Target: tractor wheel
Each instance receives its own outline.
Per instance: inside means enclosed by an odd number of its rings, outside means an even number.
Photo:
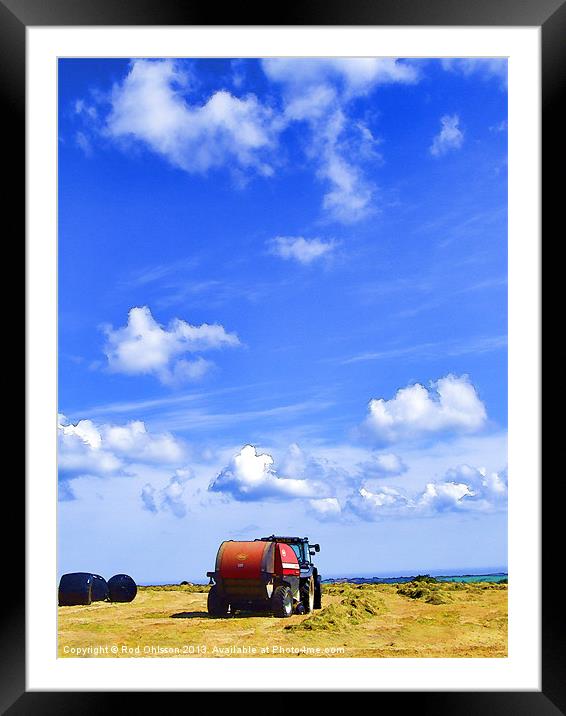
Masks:
[[[316,577],[314,595],[314,609],[322,609],[322,597],[321,578],[319,574]]]
[[[301,602],[304,608],[304,613],[310,613],[314,610],[315,596],[315,583],[312,576],[302,583],[300,587],[300,594]]]
[[[293,608],[291,591],[289,587],[284,585],[280,585],[274,591],[271,600],[272,610],[275,616],[283,618],[286,618],[291,616]]]
[[[213,585],[209,592],[207,602],[207,609],[210,616],[217,617],[227,617],[229,605],[220,595],[217,585]]]

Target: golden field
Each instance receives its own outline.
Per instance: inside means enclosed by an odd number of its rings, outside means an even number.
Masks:
[[[60,657],[82,658],[117,657],[282,657],[286,656],[317,657],[507,657],[507,585],[486,583],[466,584],[447,583],[427,584],[413,582],[405,585],[366,585],[336,584],[323,586],[323,609],[312,614],[281,619],[263,614],[239,614],[226,618],[210,618],[206,611],[207,587],[191,586],[140,587],[136,599],[128,604],[100,602],[87,606],[59,607],[58,626],[58,653]]]

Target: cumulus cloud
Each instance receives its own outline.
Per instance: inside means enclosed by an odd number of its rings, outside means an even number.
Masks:
[[[493,509],[506,504],[508,488],[507,469],[499,472],[489,472],[483,467],[476,468],[465,464],[448,470],[443,479],[453,484],[465,484],[468,489],[468,494],[464,495],[465,501],[462,505],[465,509],[476,510],[486,510]]]
[[[442,512],[451,511],[463,505],[463,499],[474,494],[471,490],[469,485],[464,483],[448,482],[438,482],[434,483],[428,483],[423,493],[419,498],[415,506],[416,511],[431,512]]]
[[[185,498],[185,483],[194,476],[191,471],[178,469],[168,482],[162,489],[158,490],[150,483],[145,484],[140,495],[144,509],[152,513],[156,514],[160,511],[170,511],[176,518],[182,518],[186,516],[187,510]]]
[[[58,424],[58,462],[60,473],[65,476],[70,477],[86,474],[98,476],[128,474],[132,463],[161,464],[173,464],[183,459],[185,454],[184,446],[169,433],[153,434],[148,431],[144,423],[140,421],[132,421],[124,425],[98,424],[90,420],[81,420],[76,424],[70,424],[64,416],[60,414]]]
[[[112,452],[102,448],[101,435],[90,420],[83,420],[74,425],[66,425],[59,423],[58,428],[59,445],[58,456],[58,465],[60,473],[68,475],[90,474],[99,475],[115,474],[124,470],[124,461]]]
[[[483,468],[475,468],[468,465],[461,465],[448,471],[441,480],[428,482],[420,493],[408,496],[395,488],[385,487],[371,492],[364,486],[346,501],[346,511],[368,521],[374,521],[386,518],[399,517],[409,518],[422,517],[431,517],[442,513],[459,512],[493,512],[505,506],[507,499],[507,471],[489,473]]]
[[[452,150],[458,149],[462,146],[464,135],[459,126],[460,121],[458,115],[444,115],[441,119],[441,131],[434,138],[430,148],[431,156],[439,157]]]
[[[411,438],[447,431],[472,432],[479,430],[484,426],[487,418],[485,408],[468,376],[455,376],[450,374],[431,384],[430,390],[418,383],[398,390],[394,398],[387,400],[380,398],[371,400],[369,404],[369,413],[365,424],[370,433],[379,439],[389,441]]]
[[[271,253],[284,259],[290,260],[294,260],[301,264],[306,265],[329,256],[335,247],[335,242],[331,241],[324,241],[318,238],[308,239],[301,237],[276,237],[268,243],[269,249]]]
[[[180,319],[173,319],[166,329],[155,321],[148,306],[133,308],[129,311],[127,325],[114,330],[111,326],[105,328],[107,342],[104,348],[110,370],[130,375],[148,374],[156,376],[163,384],[174,385],[199,379],[214,365],[200,356],[195,359],[189,360],[180,356],[227,347],[239,346],[240,342],[236,334],[227,332],[221,324],[202,324],[196,327]]]
[[[242,501],[250,501],[272,499],[295,499],[299,498],[312,499],[325,497],[329,495],[329,490],[326,484],[305,478],[286,477],[278,473],[274,466],[274,461],[271,455],[264,453],[258,453],[255,447],[251,445],[246,445],[240,451],[210,484],[209,490],[216,492],[223,492],[231,495],[234,499]]]
[[[173,165],[190,173],[203,172],[229,163],[244,169],[252,169],[263,175],[271,175],[272,169],[266,158],[275,143],[272,111],[251,94],[241,99],[224,90],[216,91],[203,104],[189,102],[187,98],[190,88],[189,79],[179,62],[171,60],[151,60],[137,59],[132,62],[127,76],[113,88],[110,99],[111,107],[103,132],[114,140],[132,140],[140,143],[169,161]]]
[[[496,510],[505,506],[507,502],[507,470],[499,472],[488,472],[484,467],[477,468],[466,465],[461,465],[456,468],[448,470],[442,481],[428,483],[423,492],[415,502],[415,512],[429,514],[451,511],[474,511],[487,512]]]
[[[170,433],[151,435],[147,430],[145,424],[141,421],[132,421],[123,426],[107,425],[100,426],[103,444],[111,450],[130,459],[135,459],[142,462],[171,463],[177,462],[183,458],[184,451],[179,442]]]

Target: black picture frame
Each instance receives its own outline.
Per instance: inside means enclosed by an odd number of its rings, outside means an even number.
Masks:
[[[0,0],[0,91],[4,132],[10,146],[9,181],[4,188],[4,205],[12,210],[3,214],[6,236],[17,236],[25,232],[25,86],[26,26],[120,25],[321,25],[456,26],[533,26],[541,28],[542,54],[543,202],[543,226],[550,230],[561,219],[563,183],[553,178],[563,176],[563,158],[557,148],[562,144],[564,116],[559,107],[566,71],[566,0],[369,0],[304,0],[300,3],[269,4],[260,9],[251,4],[228,4],[220,11],[212,3],[182,2],[178,0],[11,0]],[[163,693],[99,692],[28,692],[25,685],[25,643],[24,562],[24,519],[18,528],[21,553],[14,547],[18,543],[13,522],[5,551],[9,551],[12,563],[5,566],[4,575],[9,575],[3,591],[1,664],[0,669],[0,709],[7,714],[36,714],[99,713],[105,709],[134,711],[137,696],[143,697],[143,707],[163,707]],[[542,641],[542,689],[538,692],[379,692],[379,708],[419,708],[419,712],[439,714],[491,714],[538,715],[566,713],[566,669],[562,628],[564,611],[559,589],[543,588]],[[550,580],[560,562],[561,520],[553,518],[553,510],[563,505],[564,481],[561,476],[543,496],[543,573]],[[19,505],[23,517],[24,481],[11,479],[7,484],[9,505]],[[28,589],[42,587],[28,583]]]

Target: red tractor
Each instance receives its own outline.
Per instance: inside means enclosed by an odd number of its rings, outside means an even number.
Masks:
[[[237,610],[254,611],[270,611],[277,617],[288,617],[294,613],[308,613],[321,607],[321,578],[310,557],[321,550],[318,544],[310,545],[308,538],[272,536],[251,541],[226,541],[221,544],[217,553],[215,571],[207,572],[211,585],[208,597],[208,612],[211,616],[220,617],[234,614]]]

